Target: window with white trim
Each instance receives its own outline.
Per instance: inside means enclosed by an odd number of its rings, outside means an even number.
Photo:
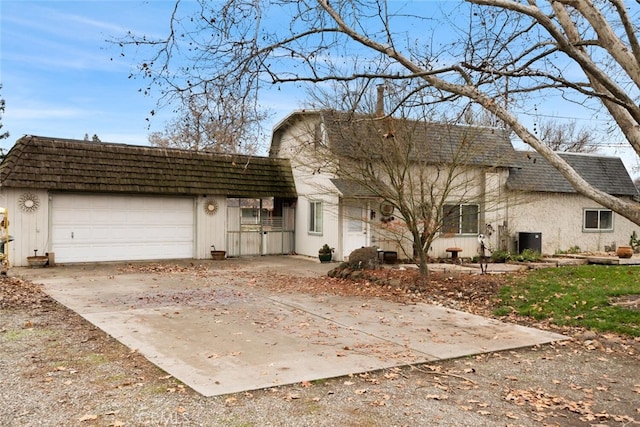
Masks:
[[[613,231],[613,212],[608,209],[584,209],[583,222],[583,231]]]
[[[310,201],[309,218],[309,227],[308,232],[314,234],[322,234],[322,201]]]
[[[443,210],[442,233],[445,234],[478,234],[479,226],[479,206],[475,204],[459,204],[455,205],[444,205],[442,209]]]

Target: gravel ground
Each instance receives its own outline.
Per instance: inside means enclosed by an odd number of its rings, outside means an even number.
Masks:
[[[640,341],[621,337],[596,335],[588,331],[555,331],[574,334],[573,340],[553,345],[484,355],[429,364],[209,398],[202,397],[75,314],[43,294],[38,286],[13,278],[3,278],[0,287],[0,426],[423,426],[617,426],[640,425]],[[451,292],[449,304],[471,308],[471,303],[458,292]],[[475,310],[488,312],[486,300]]]

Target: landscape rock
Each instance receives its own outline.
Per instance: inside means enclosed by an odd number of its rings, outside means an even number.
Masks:
[[[374,270],[380,268],[381,262],[378,256],[377,248],[373,247],[365,247],[354,250],[350,253],[348,263],[351,268],[355,269],[370,270]]]

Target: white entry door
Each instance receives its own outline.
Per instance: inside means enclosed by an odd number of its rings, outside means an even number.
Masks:
[[[53,194],[51,204],[51,242],[56,261],[61,263],[192,258],[194,253],[194,202],[192,198],[167,197],[151,197],[106,195]]]
[[[365,207],[348,205],[344,207],[343,229],[344,245],[344,256],[347,257],[354,250],[368,245],[367,224],[365,216],[367,211]]]

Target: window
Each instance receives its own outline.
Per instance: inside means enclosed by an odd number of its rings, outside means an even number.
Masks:
[[[347,216],[347,228],[348,232],[357,232],[361,233],[363,231],[362,210],[360,207],[348,206],[346,210]]]
[[[318,234],[322,233],[322,202],[318,201],[310,201],[309,220],[309,233],[313,233]]]
[[[583,227],[585,231],[613,231],[613,214],[611,210],[605,209],[584,209],[584,218]]]
[[[460,205],[443,205],[443,212],[442,233],[449,234],[478,234],[479,213],[479,209],[478,205],[470,204],[464,204]]]

